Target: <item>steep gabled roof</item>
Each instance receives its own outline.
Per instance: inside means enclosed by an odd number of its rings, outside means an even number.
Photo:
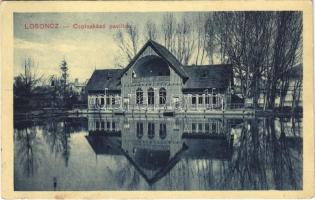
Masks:
[[[104,69],[102,70],[95,70],[92,75],[90,79],[87,84],[86,89],[88,91],[104,91],[106,87],[109,90],[120,90],[120,77],[122,70],[123,69]]]
[[[188,77],[182,65],[172,53],[167,49],[163,46],[152,40],[148,40],[148,41],[141,49],[137,54],[122,72],[121,76],[127,71],[128,71],[131,66],[133,66],[133,65],[149,45],[152,49],[154,49],[156,53],[164,59],[164,61],[168,63],[173,70],[181,77],[186,80]]]
[[[219,65],[214,65],[192,66],[184,66],[184,70],[189,74],[189,78],[186,82],[183,88],[184,89],[195,89],[212,88],[223,89],[228,87],[230,83],[230,81],[233,81],[233,74],[232,65],[226,64],[223,64]]]

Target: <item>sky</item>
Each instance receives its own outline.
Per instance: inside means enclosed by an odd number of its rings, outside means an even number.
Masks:
[[[129,23],[143,28],[145,21],[149,19],[154,22],[159,26],[161,22],[164,13],[70,13],[14,13],[14,75],[16,76],[23,72],[23,63],[26,58],[32,58],[36,64],[35,67],[37,73],[48,77],[51,75],[60,75],[59,66],[64,57],[68,63],[70,80],[77,78],[82,82],[89,78],[95,69],[114,68],[115,59],[119,58],[120,52],[113,38],[113,34],[118,30],[100,29],[77,29],[73,28],[73,24],[106,24],[107,26],[111,24],[124,24]],[[31,24],[44,24],[50,23],[59,24],[59,28],[55,29],[30,29]],[[176,13],[175,16],[176,18],[184,13]],[[67,29],[62,27],[67,25]],[[145,40],[140,43],[144,44]]]

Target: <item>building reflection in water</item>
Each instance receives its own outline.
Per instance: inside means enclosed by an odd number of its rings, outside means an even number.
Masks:
[[[283,190],[297,190],[303,188],[303,151],[302,119],[255,118],[247,119],[206,118],[202,116],[172,117],[131,117],[100,115],[88,115],[88,117],[74,117],[41,119],[29,121],[16,121],[14,125],[14,190],[166,190],[266,190],[270,189]]]
[[[233,150],[233,136],[231,136],[231,124],[230,120],[224,118],[182,117],[161,118],[157,116],[155,117],[136,117],[128,118],[116,116],[111,116],[89,115],[88,122],[88,127],[89,133],[86,138],[96,154],[124,155],[128,160],[149,184],[154,183],[166,175],[182,159],[198,160],[203,159],[207,159],[230,160]]]

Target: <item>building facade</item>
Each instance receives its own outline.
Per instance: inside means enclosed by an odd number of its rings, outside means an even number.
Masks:
[[[126,68],[122,69],[113,69],[95,70],[87,85],[88,99],[88,109],[100,111],[105,110],[138,111],[144,110],[148,111],[191,110],[203,110],[218,109],[222,110],[229,109],[231,101],[231,90],[233,86],[233,73],[231,65],[220,65],[184,66],[163,46],[151,40],[149,40],[136,55]]]

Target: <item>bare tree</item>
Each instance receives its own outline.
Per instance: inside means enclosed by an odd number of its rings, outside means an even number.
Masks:
[[[302,16],[300,12],[292,12],[287,11],[276,13],[276,27],[274,39],[275,39],[273,48],[273,52],[271,66],[271,75],[269,79],[270,84],[269,87],[270,87],[268,95],[268,107],[274,110],[275,106],[275,101],[277,94],[277,89],[279,88],[281,92],[280,97],[280,106],[282,106],[285,97],[288,89],[290,69],[299,61],[299,57],[301,49],[302,33],[303,24],[302,23]]]
[[[37,84],[41,81],[42,77],[43,76],[39,76],[36,70],[36,69],[38,66],[39,65],[35,63],[34,59],[33,59],[29,57],[24,60],[24,74],[20,74],[19,77],[22,79],[24,86],[25,93],[30,94]]]
[[[195,20],[191,20],[187,16],[177,17],[172,13],[168,13],[163,16],[161,25],[158,29],[152,21],[147,21],[143,32],[139,31],[138,27],[129,25],[128,29],[122,31],[118,31],[115,38],[122,54],[119,60],[126,57],[129,62],[137,53],[140,34],[144,34],[149,39],[156,39],[160,38],[165,47],[173,53],[182,64],[186,65],[192,63],[197,65],[203,64],[205,59],[210,63],[218,62],[232,64],[234,76],[234,83],[240,90],[242,97],[253,99],[254,107],[259,106],[259,100],[262,96],[264,100],[264,107],[274,108],[276,97],[280,97],[280,106],[282,106],[289,87],[289,74],[292,66],[300,62],[302,51],[302,18],[300,12],[217,12],[209,14],[202,14],[196,15]]]
[[[138,50],[139,36],[139,30],[137,26],[129,23],[128,24],[127,28],[122,31],[123,30],[118,30],[116,34],[114,36],[115,41],[117,42],[118,46],[122,53],[122,57],[126,57],[128,61],[131,61],[132,59],[136,54]]]
[[[205,51],[207,55],[209,64],[213,64],[214,62],[214,57],[216,49],[216,36],[215,38],[216,30],[216,23],[215,25],[213,14],[208,14],[203,26],[197,27],[199,29],[198,34],[198,43],[197,52],[199,52],[201,48],[201,52],[200,61],[199,63],[203,63]],[[199,56],[197,56],[197,60],[199,59]],[[199,55],[199,53],[196,54]],[[198,64],[197,62],[195,63]]]
[[[168,13],[163,16],[162,22],[162,26],[161,28],[163,36],[164,44],[165,47],[171,51],[173,51],[175,47],[175,41],[176,25],[176,20],[173,14],[172,13]]]
[[[195,47],[195,41],[194,43],[192,24],[188,20],[186,17],[183,17],[180,24],[179,22],[177,25],[175,37],[176,37],[175,49],[173,51],[177,58],[182,64],[187,65],[189,62],[193,54]]]
[[[158,33],[157,29],[156,24],[150,20],[148,20],[146,24],[145,29],[147,35],[146,36],[147,39],[156,40],[157,38],[157,31]]]
[[[217,50],[218,55],[219,53],[219,62],[222,63],[226,63],[227,61],[227,54],[226,50],[227,50],[226,44],[229,28],[231,25],[230,21],[227,18],[227,13],[218,12],[214,12],[212,16],[213,19],[208,21],[210,23],[206,26],[208,26],[207,30],[208,28],[207,34],[211,36],[208,31],[214,31],[214,38],[212,41],[210,37],[208,35],[208,39],[211,45],[213,42],[215,47]]]
[[[37,66],[39,65],[35,63],[33,59],[29,57],[25,59],[23,64],[24,72],[17,76],[14,81],[14,104],[15,110],[24,109],[30,109],[28,106],[31,99],[33,95],[33,92],[36,86],[40,83],[43,78],[43,76],[38,74],[36,70]]]
[[[301,94],[302,84],[303,80],[302,82],[303,75],[302,74],[304,73],[300,72],[296,74],[296,78],[293,82],[292,95],[291,93],[292,97],[292,106],[291,104],[293,115],[295,110],[295,109],[299,107],[300,100],[302,95]],[[297,67],[299,67],[298,65]],[[302,66],[301,67],[302,69]]]
[[[226,55],[228,58],[228,62],[233,63],[235,78],[236,78],[242,92],[243,97],[248,98],[253,98],[255,106],[256,105],[259,97],[259,92],[260,79],[268,63],[268,57],[271,40],[272,26],[271,13],[265,12],[232,12],[227,13],[215,13],[215,20],[217,20],[217,32],[218,43],[221,50],[221,61],[225,60]]]

